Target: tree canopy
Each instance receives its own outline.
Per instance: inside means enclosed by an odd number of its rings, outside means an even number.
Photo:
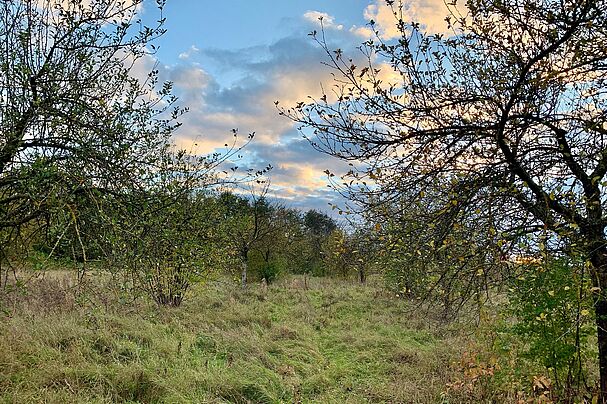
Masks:
[[[382,207],[396,206],[406,212],[440,183],[441,197],[426,208],[430,222],[456,232],[461,223],[493,222],[490,236],[516,254],[517,243],[528,237],[537,237],[531,246],[537,250],[553,247],[570,255],[580,254],[592,264],[601,374],[601,392],[607,393],[607,297],[603,290],[607,284],[606,194],[607,154],[607,2],[600,0],[571,1],[491,0],[471,0],[464,9],[453,4],[447,21],[452,32],[446,35],[424,33],[421,25],[403,20],[403,3],[389,0],[400,36],[394,41],[383,40],[378,30],[375,38],[361,44],[361,54],[347,58],[343,51],[330,49],[323,33],[311,33],[327,54],[327,63],[336,76],[334,87],[317,100],[280,111],[301,124],[314,147],[335,157],[355,162],[354,167],[335,185],[360,207],[382,213]],[[393,82],[384,82],[380,71],[390,69],[398,79]]]

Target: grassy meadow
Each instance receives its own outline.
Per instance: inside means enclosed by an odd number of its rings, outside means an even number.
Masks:
[[[0,324],[0,403],[105,403],[116,402],[139,403],[280,403],[342,403],[376,402],[401,403],[467,402],[466,396],[450,394],[446,385],[458,378],[455,365],[466,346],[466,338],[437,324],[426,316],[417,315],[412,305],[389,294],[379,286],[361,286],[345,281],[312,278],[304,284],[303,278],[290,277],[268,287],[253,284],[246,293],[228,281],[213,281],[197,286],[180,308],[161,308],[143,303],[104,304],[104,296],[89,293],[88,299],[73,300],[69,281],[61,274],[33,282],[30,296],[21,296]]]

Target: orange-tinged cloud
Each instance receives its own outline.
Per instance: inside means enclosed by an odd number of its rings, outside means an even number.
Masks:
[[[206,110],[208,100],[204,97],[203,92],[208,82],[208,76],[196,66],[179,73],[190,79],[175,80],[175,84],[181,92],[185,90],[189,94],[183,98],[195,101],[191,106],[191,110],[184,118],[184,124],[176,138],[184,138],[191,142],[195,139],[206,139],[198,142],[200,153],[210,153],[216,148],[221,148],[229,137],[231,129],[239,129],[240,136],[244,138],[251,132],[255,132],[254,142],[258,144],[271,145],[280,142],[282,136],[287,132],[293,129],[293,122],[279,115],[275,105],[276,100],[285,106],[292,106],[301,101],[310,101],[309,96],[319,99],[322,95],[322,83],[327,91],[332,82],[329,70],[319,65],[317,69],[306,69],[287,71],[279,71],[268,74],[267,85],[259,89],[259,93],[253,94],[255,98],[250,100],[250,107],[243,110],[228,108],[215,111]],[[329,91],[328,102],[335,101],[336,96]],[[209,137],[210,132],[214,132],[213,136]],[[193,95],[198,94],[198,98]]]
[[[405,23],[418,22],[429,33],[445,33],[449,32],[445,18],[451,13],[443,0],[407,0],[403,2],[403,6],[401,10],[398,9],[396,3],[392,7],[387,5],[384,0],[376,0],[364,9],[364,16],[368,21],[373,20],[381,38],[387,40],[397,38],[402,36],[396,25],[397,19],[394,13],[400,18],[402,12],[402,18]],[[373,33],[366,27],[358,27],[352,31],[364,37],[370,37]]]

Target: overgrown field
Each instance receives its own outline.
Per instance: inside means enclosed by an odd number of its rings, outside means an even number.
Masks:
[[[461,356],[462,339],[432,326],[432,322],[412,313],[410,305],[389,295],[380,288],[324,279],[312,279],[306,287],[301,278],[288,278],[266,289],[253,284],[247,293],[226,282],[211,282],[197,287],[181,307],[168,309],[132,304],[109,307],[84,303],[77,305],[62,296],[62,282],[48,281],[45,300],[25,300],[28,308],[15,310],[0,323],[0,401],[20,403],[111,402],[171,403],[202,402],[319,402],[437,402],[449,400],[442,395],[452,378],[454,360]]]

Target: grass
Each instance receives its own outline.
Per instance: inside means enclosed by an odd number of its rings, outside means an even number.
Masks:
[[[452,373],[451,365],[463,344],[460,338],[444,336],[441,330],[424,328],[422,320],[411,314],[410,305],[387,294],[380,288],[324,279],[314,279],[306,289],[298,278],[288,278],[264,291],[254,285],[246,293],[229,283],[211,283],[197,286],[180,308],[166,309],[143,305],[78,306],[72,300],[53,297],[52,303],[31,302],[0,321],[0,403],[108,403],[112,402],[141,403],[220,403],[224,402],[247,403],[309,402],[326,403],[392,402],[423,403],[439,402]]]

